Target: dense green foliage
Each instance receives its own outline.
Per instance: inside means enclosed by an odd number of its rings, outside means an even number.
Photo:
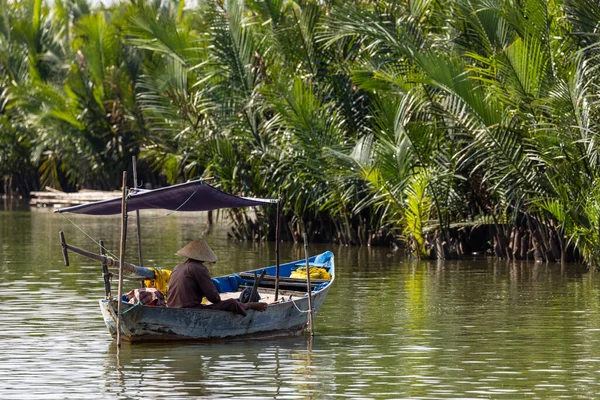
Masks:
[[[592,265],[600,262],[600,153],[598,143],[599,46],[600,6],[592,0],[465,0],[369,1],[205,0],[193,9],[178,1],[135,1],[94,8],[84,0],[55,0],[50,6],[39,0],[0,2],[0,176],[24,193],[38,184],[69,188],[118,188],[121,170],[128,168],[133,154],[154,171],[152,180],[173,183],[208,175],[224,190],[249,195],[284,198],[284,236],[296,238],[307,229],[315,239],[364,244],[403,234],[417,254],[426,255],[426,233],[431,227],[447,239],[456,222],[494,222],[499,243],[525,228],[535,246],[546,250],[542,259],[564,259],[568,245]],[[260,228],[272,227],[273,211],[268,210]],[[251,224],[248,215],[234,214],[243,227]]]

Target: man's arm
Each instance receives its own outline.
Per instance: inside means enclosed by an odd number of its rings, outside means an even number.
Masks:
[[[198,279],[198,283],[203,294],[211,303],[215,304],[220,302],[221,300],[220,296],[216,288],[211,279],[207,268],[205,267],[200,271]]]

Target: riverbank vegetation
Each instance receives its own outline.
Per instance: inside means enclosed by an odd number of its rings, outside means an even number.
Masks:
[[[599,39],[600,6],[595,1],[579,0],[303,1],[271,0],[257,1],[207,0],[191,6],[175,1],[131,1],[98,7],[84,0],[0,2],[0,173],[5,190],[24,194],[43,185],[74,191],[79,188],[118,189],[121,170],[131,169],[131,156],[139,157],[140,175],[154,186],[208,175],[225,191],[254,196],[283,198],[282,236],[296,241],[306,229],[313,240],[364,245],[404,240],[416,256],[446,258],[489,248],[501,257],[555,261],[584,260],[591,265],[600,264],[600,149],[598,145]],[[274,209],[254,220],[243,213],[234,214],[237,236],[273,235]]]

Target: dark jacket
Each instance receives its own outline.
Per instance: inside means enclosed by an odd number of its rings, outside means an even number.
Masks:
[[[201,308],[201,303],[204,296],[212,303],[216,304],[222,301],[212,281],[207,267],[197,260],[188,259],[188,260],[176,266],[171,274],[169,286],[167,303],[168,307],[177,308]]]

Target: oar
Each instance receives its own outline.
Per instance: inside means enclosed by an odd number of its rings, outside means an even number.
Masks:
[[[91,259],[105,263],[109,266],[118,268],[120,264],[120,260],[115,260],[108,256],[94,253],[77,247],[66,243],[64,234],[61,230],[59,233],[65,265],[68,266],[69,264],[68,251],[71,251]],[[155,273],[150,269],[138,266],[124,261],[123,268],[128,271],[149,279],[155,279]]]

